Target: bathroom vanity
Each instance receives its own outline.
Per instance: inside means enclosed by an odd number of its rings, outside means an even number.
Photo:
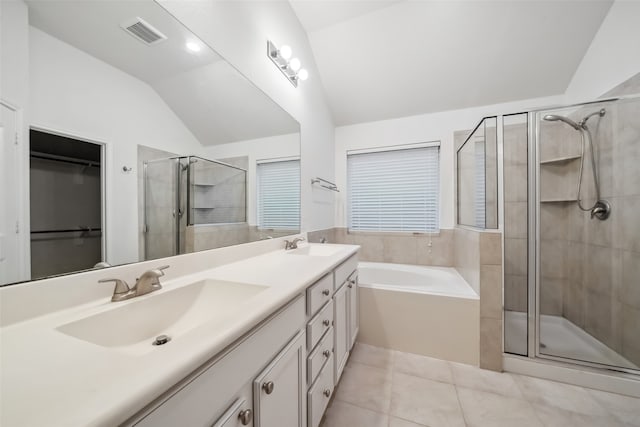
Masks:
[[[107,297],[2,327],[2,425],[46,425],[207,426],[318,427],[358,333],[357,254],[358,246],[309,244],[294,250],[273,250],[193,273],[166,278],[162,290],[121,302],[111,302]],[[154,342],[158,323],[171,340]],[[249,244],[273,247],[276,242]],[[175,261],[184,264],[192,254]],[[226,249],[216,249],[210,253],[223,253]],[[186,264],[176,267],[184,272]]]

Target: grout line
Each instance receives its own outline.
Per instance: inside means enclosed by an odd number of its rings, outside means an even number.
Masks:
[[[463,406],[461,402],[458,390],[458,386],[455,385],[453,386],[456,394],[456,396],[460,410],[460,411],[462,415],[465,426],[468,426],[467,417],[464,410]]]

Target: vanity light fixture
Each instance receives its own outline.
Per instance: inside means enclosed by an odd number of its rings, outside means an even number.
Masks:
[[[270,59],[295,87],[297,87],[299,81],[303,81],[308,78],[308,74],[307,70],[301,68],[301,61],[297,58],[288,59],[292,57],[292,49],[288,45],[284,45],[279,48],[272,42],[268,40],[267,43],[267,54]]]

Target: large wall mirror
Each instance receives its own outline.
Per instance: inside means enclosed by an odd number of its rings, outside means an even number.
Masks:
[[[3,60],[2,67],[15,67],[2,76],[28,76],[28,102],[2,98],[2,136],[0,148],[0,212],[0,285],[244,243],[294,233],[300,229],[300,125],[273,101],[153,0],[121,1],[96,0],[92,1],[18,0],[28,11],[28,28],[16,28],[11,37],[29,37],[13,46],[28,46],[24,64]],[[14,68],[22,66],[25,72],[19,74]],[[17,133],[21,144],[13,144]],[[12,14],[15,6],[2,12]]]

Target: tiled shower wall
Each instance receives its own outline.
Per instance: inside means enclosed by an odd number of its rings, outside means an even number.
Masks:
[[[437,233],[429,234],[413,234],[373,233],[360,232],[348,233],[346,228],[334,228],[316,231],[308,233],[309,240],[318,243],[323,236],[331,243],[356,244],[361,246],[359,257],[361,261],[438,266],[452,267],[454,262],[453,230],[443,229]]]
[[[588,124],[594,136],[601,184],[601,198],[608,199],[613,208],[611,216],[607,221],[592,220],[588,212],[582,212],[575,203],[580,162],[579,158],[556,161],[561,158],[579,157],[580,151],[580,134],[568,126],[557,122],[542,122],[540,134],[540,196],[540,247],[541,265],[540,314],[563,316],[635,364],[640,364],[640,337],[635,326],[640,324],[640,225],[637,215],[640,205],[640,101],[625,100],[614,103],[587,106],[569,115],[578,122],[585,114],[603,107],[608,110],[604,118],[593,117]],[[527,163],[525,123],[508,125],[505,117],[504,140],[505,251],[505,310],[524,312],[527,308]],[[582,199],[587,206],[594,193],[588,156],[585,162]],[[640,73],[607,95],[613,96],[640,92]]]

